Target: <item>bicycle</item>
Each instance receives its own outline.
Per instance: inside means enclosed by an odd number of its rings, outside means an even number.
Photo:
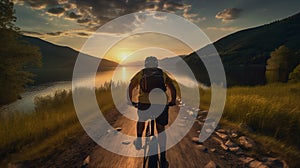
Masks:
[[[156,147],[155,148],[150,148],[150,139],[153,141],[155,141],[156,137],[154,136],[154,132],[155,126],[154,128],[155,120],[152,118],[147,121],[146,133],[146,137],[145,144],[143,148],[144,148],[144,153],[143,168],[147,168],[145,167],[152,168],[157,168],[160,162],[158,154],[159,153],[154,151],[153,153],[156,153],[153,155],[149,155],[151,149],[153,150],[157,150],[157,143],[155,143]],[[147,148],[148,150],[148,155],[147,152]],[[159,167],[161,167],[160,165]],[[151,138],[152,136],[152,139]]]
[[[152,115],[150,119],[147,120],[146,133],[145,145],[142,147],[144,150],[143,168],[162,168],[162,166],[160,162],[160,158],[158,154],[158,151],[151,151],[150,153],[150,150],[158,150],[158,147],[155,134],[154,135],[155,127],[155,116]],[[138,103],[134,103],[133,101],[132,105],[136,108],[138,108]],[[173,106],[176,104],[172,104],[170,103],[165,106],[171,107],[169,106]],[[151,140],[155,146],[152,146],[150,149],[150,146]],[[154,152],[154,155],[150,155],[151,153],[153,154]],[[147,153],[148,150],[148,155]]]

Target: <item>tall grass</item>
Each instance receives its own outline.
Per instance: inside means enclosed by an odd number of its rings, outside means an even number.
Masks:
[[[222,119],[221,121],[226,124],[230,123],[236,126],[241,123],[246,124],[253,132],[244,132],[249,136],[257,140],[265,148],[275,153],[280,157],[286,160],[291,167],[298,167],[300,163],[299,157],[300,155],[300,104],[299,102],[300,98],[300,83],[291,84],[283,83],[277,83],[263,86],[247,87],[235,87],[228,89],[227,95],[227,100]]]
[[[299,104],[300,96],[300,83],[295,84],[272,84],[264,86],[248,87],[235,87],[228,90],[228,95],[224,113],[223,112],[224,119],[234,122],[244,123],[251,127],[255,132],[270,136],[282,141],[284,141],[290,144],[293,144],[300,148],[300,102]]]
[[[23,113],[18,112],[8,113],[1,113],[0,116],[0,165],[11,161],[18,162],[16,161],[32,160],[44,157],[61,148],[73,137],[84,132],[78,121],[73,104],[71,91],[62,90],[64,91],[57,91],[53,96],[37,97],[35,100],[35,111]],[[105,97],[105,99],[99,99],[99,106],[101,106],[106,110],[110,109],[113,105],[110,93],[110,88],[111,84],[106,84],[96,90],[97,98]],[[84,90],[79,88],[77,91]]]

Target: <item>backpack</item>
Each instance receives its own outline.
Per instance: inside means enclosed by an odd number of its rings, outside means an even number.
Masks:
[[[164,79],[163,72],[161,69],[157,68],[146,68],[142,70],[142,78],[140,81],[140,86],[141,90],[145,93],[150,93],[151,90],[157,88],[158,88],[164,91],[164,92],[167,90],[165,84]]]

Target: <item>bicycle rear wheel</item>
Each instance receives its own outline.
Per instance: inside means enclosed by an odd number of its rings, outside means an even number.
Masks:
[[[149,156],[147,155],[147,151],[149,151],[149,145],[151,130],[150,131],[151,127],[151,123],[149,122],[147,123],[146,132],[146,138],[144,148],[144,155],[143,168],[145,168],[149,167],[148,164],[149,160]]]
[[[150,122],[149,120],[146,129],[146,138],[144,150],[144,159],[143,168],[158,168],[159,166],[159,158],[158,154],[150,155],[150,156],[148,155],[154,151],[150,152],[150,150],[157,150],[157,143],[156,137],[154,135],[154,128],[155,130],[154,124],[155,124],[154,120],[151,120]],[[150,144],[151,143],[155,143],[154,146]],[[150,146],[152,146],[152,148],[156,148],[156,149],[151,149]],[[158,152],[153,152],[156,153]]]
[[[149,156],[148,161],[148,168],[158,168],[158,164],[159,166],[158,161],[158,154],[154,154],[156,155]]]

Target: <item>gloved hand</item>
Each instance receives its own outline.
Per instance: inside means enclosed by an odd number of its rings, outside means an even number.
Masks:
[[[136,108],[138,108],[138,103],[134,102],[132,102],[132,105]]]
[[[169,101],[168,106],[175,106],[176,104],[176,102],[170,102]]]

